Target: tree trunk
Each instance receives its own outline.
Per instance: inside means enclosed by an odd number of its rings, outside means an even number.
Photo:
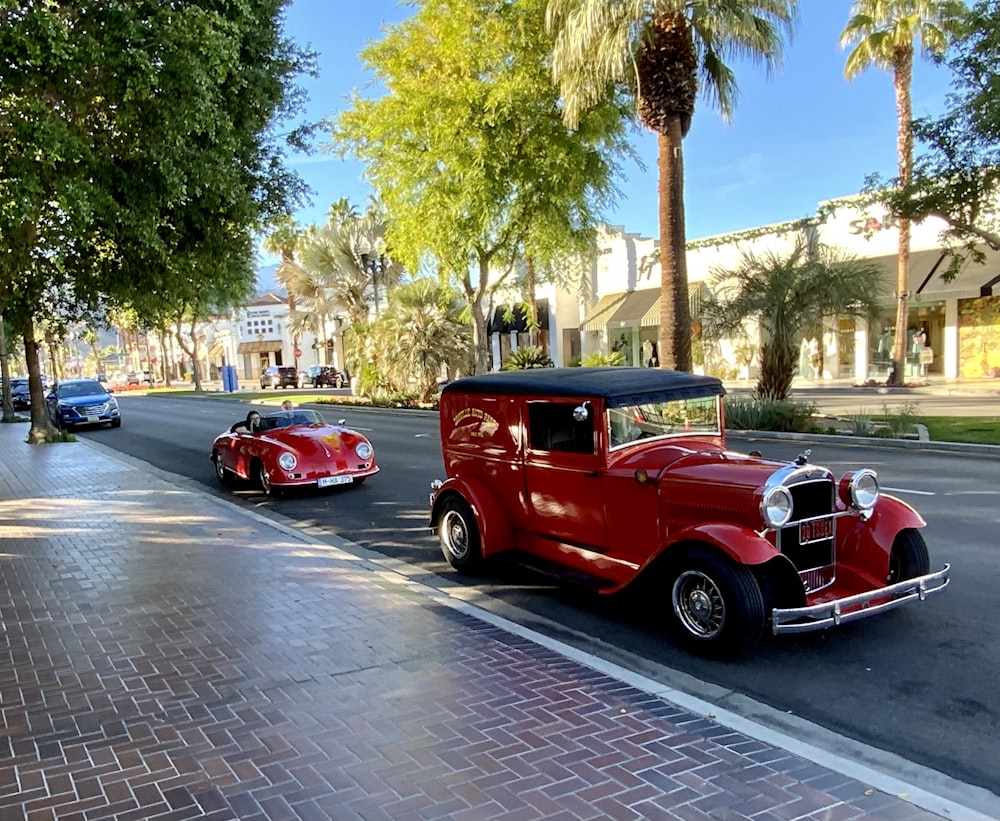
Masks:
[[[28,441],[31,445],[52,441],[55,431],[49,419],[48,413],[44,400],[38,356],[38,347],[34,337],[34,327],[31,318],[26,318],[22,330],[26,362],[29,379],[31,425],[28,435]]]
[[[4,321],[0,315],[0,378],[2,378],[2,392],[3,422],[15,422],[16,414],[13,407],[11,395],[10,366],[7,355],[7,351]]]
[[[659,340],[659,359],[661,368],[691,372],[691,349],[686,260],[686,240],[683,189],[682,122],[677,114],[669,118],[666,133],[658,133],[659,213],[661,280],[661,298]]]
[[[898,257],[896,290],[897,298],[894,345],[889,380],[890,384],[902,386],[905,382],[905,360],[908,338],[908,304],[909,294],[908,273],[910,249],[910,220],[904,217],[899,219],[898,232]],[[911,178],[913,143],[911,123],[912,115],[910,90],[912,73],[913,49],[911,44],[908,48],[902,47],[897,50],[894,62],[894,82],[897,106],[897,146],[900,184],[905,187]]]

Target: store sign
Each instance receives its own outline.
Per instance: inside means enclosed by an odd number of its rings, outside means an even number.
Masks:
[[[897,227],[897,222],[893,217],[888,216],[881,220],[879,218],[871,216],[866,216],[849,222],[849,233],[856,236],[863,236],[866,240],[870,240],[874,235],[880,231]]]

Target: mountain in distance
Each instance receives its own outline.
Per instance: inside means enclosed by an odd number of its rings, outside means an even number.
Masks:
[[[284,294],[284,287],[277,281],[276,272],[281,263],[275,263],[270,265],[258,267],[256,274],[256,294],[258,296],[269,293]]]

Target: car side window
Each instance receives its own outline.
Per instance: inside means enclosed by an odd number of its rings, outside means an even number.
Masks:
[[[532,402],[528,404],[529,424],[529,447],[538,450],[591,454],[595,452],[593,414],[589,414],[584,421],[575,421],[573,414],[574,408],[578,406],[579,402],[554,403],[550,402]]]

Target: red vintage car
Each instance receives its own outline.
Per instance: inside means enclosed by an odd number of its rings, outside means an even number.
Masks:
[[[723,385],[715,378],[657,369],[613,367],[543,369],[503,372],[460,379],[445,386],[440,399],[441,437],[447,480],[432,483],[430,525],[437,531],[445,557],[459,572],[475,571],[484,559],[501,555],[547,574],[609,595],[645,578],[670,602],[664,611],[681,642],[698,653],[728,658],[749,651],[768,627],[776,634],[811,631],[870,616],[940,592],[948,585],[949,566],[932,573],[920,515],[902,500],[880,493],[876,472],[864,467],[837,477],[829,469],[810,463],[807,449],[792,464],[725,449]]]
[[[366,437],[344,426],[342,420],[336,425],[329,425],[317,411],[309,409],[296,409],[261,415],[252,410],[245,421],[239,422],[215,439],[210,457],[215,464],[216,474],[222,484],[229,485],[236,478],[255,482],[267,495],[275,495],[286,489],[305,487],[323,488],[342,485],[359,485],[379,471],[372,446]]]

